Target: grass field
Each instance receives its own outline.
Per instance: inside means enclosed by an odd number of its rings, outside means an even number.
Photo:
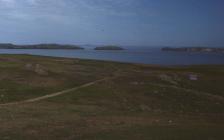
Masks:
[[[0,139],[3,140],[72,140],[157,140],[224,140],[224,65],[179,66],[159,66],[135,64],[129,64],[112,62],[48,57],[24,55],[0,55]],[[23,102],[28,99],[32,99],[80,86],[95,81],[108,77],[109,78],[75,90],[72,90],[61,95],[33,102]],[[4,104],[19,102],[18,104],[6,105]]]

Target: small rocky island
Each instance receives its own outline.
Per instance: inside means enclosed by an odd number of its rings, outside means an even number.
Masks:
[[[181,47],[177,48],[169,47],[165,47],[161,49],[163,50],[161,51],[169,51],[184,52],[211,52],[224,53],[224,47],[222,48],[205,47]]]
[[[125,49],[117,46],[100,46],[102,47],[97,47],[93,50],[123,50]]]
[[[0,49],[76,49],[74,50],[84,49],[84,48],[74,45],[69,45],[53,44],[42,44],[26,45],[18,45],[7,43],[9,44],[0,44]]]

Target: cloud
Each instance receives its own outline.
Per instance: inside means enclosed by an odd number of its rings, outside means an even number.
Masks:
[[[0,3],[1,7],[9,7],[7,8],[11,7],[14,7],[16,2],[14,1],[16,0],[0,0]]]
[[[4,19],[9,20],[36,21],[34,20],[45,21],[50,21],[58,24],[63,23],[73,23],[81,20],[85,20],[85,21],[89,20],[89,17],[93,17],[91,18],[106,16],[104,17],[113,16],[120,16],[124,17],[131,16],[135,16],[136,12],[132,10],[132,6],[136,4],[136,0],[0,0],[0,17],[4,18],[0,20],[0,21]]]
[[[27,0],[28,3],[32,5],[37,5],[38,4],[38,0]]]
[[[93,0],[82,0],[81,2],[80,0],[80,4],[87,9],[93,11],[93,12],[97,12],[101,14],[109,15],[122,16],[131,16],[136,14],[137,13],[133,12],[132,6],[136,4],[136,1],[134,0]]]

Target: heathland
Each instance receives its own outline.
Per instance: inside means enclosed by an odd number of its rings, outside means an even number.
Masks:
[[[224,139],[224,73],[224,65],[166,66],[134,64],[89,60],[63,58],[23,55],[0,55],[0,138],[4,140],[12,139],[21,140],[50,140],[71,140],[75,139],[86,140],[180,140],[197,140],[201,139],[222,140]]]

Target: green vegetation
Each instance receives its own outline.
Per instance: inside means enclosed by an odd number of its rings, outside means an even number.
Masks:
[[[50,139],[59,140],[69,139],[92,140],[180,140],[220,140],[224,139],[223,128],[224,130],[224,76],[224,65],[218,65],[189,66],[181,67],[168,67],[132,64],[117,63],[113,62],[47,57],[24,55],[0,55],[0,138],[4,140],[12,139],[21,140],[27,140],[31,139],[38,140]],[[105,78],[110,77],[103,81],[54,97],[34,102],[26,103],[22,103],[15,105],[2,105],[4,104],[31,99],[56,92],[80,86],[90,82]],[[191,79],[191,75],[195,75],[196,79]]]

